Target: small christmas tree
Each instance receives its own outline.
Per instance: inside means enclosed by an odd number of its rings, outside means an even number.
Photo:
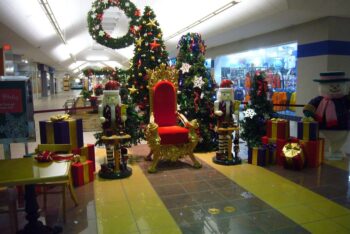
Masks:
[[[139,115],[142,119],[142,125],[149,123],[149,101],[148,80],[146,73],[146,69],[153,69],[163,63],[167,64],[168,53],[165,49],[164,43],[162,39],[162,32],[156,19],[156,17],[153,11],[150,7],[146,6],[143,15],[140,20],[140,25],[137,29],[137,38],[135,42],[134,56],[132,60],[131,73],[131,77],[128,82],[128,86],[134,91],[131,95],[133,102],[136,106],[136,109]]]
[[[125,122],[125,132],[131,136],[131,138],[130,143],[135,145],[138,144],[143,136],[143,133],[141,128],[134,126],[140,126],[141,122],[141,117],[139,117],[137,112],[136,111],[136,106],[133,102],[130,95],[133,90],[131,88],[131,90],[127,88],[127,84],[125,82],[127,79],[127,72],[123,70],[118,70],[118,75],[119,79],[122,83],[121,82],[120,93],[121,99],[123,104],[127,105],[126,114],[127,112],[127,118]]]
[[[241,122],[241,138],[247,142],[248,147],[260,146],[261,142],[261,137],[266,135],[265,121],[270,118],[273,113],[273,107],[271,102],[267,100],[267,83],[265,80],[265,73],[261,72],[256,72],[253,79],[251,94],[250,92],[251,99],[250,103],[246,107],[244,112],[244,118]]]
[[[196,119],[199,121],[199,135],[200,139],[195,151],[212,151],[216,149],[217,145],[217,135],[214,130],[216,123],[213,106],[215,99],[214,83],[212,82],[211,77],[205,66],[205,58],[204,56],[206,47],[199,33],[189,33],[183,36],[182,36],[178,44],[179,52],[177,58],[176,68],[180,69],[178,103],[180,106],[180,112],[184,114],[189,120]]]

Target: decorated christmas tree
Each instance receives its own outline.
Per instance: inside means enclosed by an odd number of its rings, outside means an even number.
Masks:
[[[250,103],[246,107],[244,113],[244,119],[242,120],[240,125],[241,129],[241,138],[247,142],[248,147],[259,146],[261,143],[261,137],[266,135],[265,121],[270,118],[273,113],[272,104],[271,102],[267,100],[267,83],[265,80],[265,73],[261,72],[256,72],[253,79],[252,85],[252,89],[250,94],[251,98]]]
[[[198,33],[189,33],[186,35],[182,36],[178,44],[179,51],[177,58],[176,68],[180,70],[179,75],[179,87],[178,102],[180,110],[189,120],[196,119],[199,121],[199,135],[200,139],[196,149],[196,151],[212,151],[216,149],[217,145],[217,135],[214,129],[216,124],[216,119],[214,113],[213,106],[215,99],[215,85],[212,81],[211,77],[205,66],[205,58],[204,56],[206,47],[201,37]]]
[[[126,70],[118,70],[118,77],[121,84],[120,90],[120,94],[121,98],[123,104],[127,105],[127,109],[126,110],[127,114],[127,118],[125,122],[125,132],[131,136],[131,138],[130,143],[135,145],[139,143],[143,135],[142,129],[134,126],[140,126],[141,121],[141,117],[139,117],[137,112],[136,111],[136,105],[132,100],[130,95],[131,93],[130,89],[128,89],[126,81],[128,80],[128,72],[124,71]]]
[[[141,119],[141,127],[146,125],[149,120],[149,103],[148,80],[146,73],[146,69],[154,69],[162,63],[167,64],[168,53],[167,53],[162,37],[162,32],[156,19],[156,17],[153,11],[150,7],[146,6],[144,10],[144,13],[140,20],[140,24],[137,30],[137,37],[135,43],[134,56],[132,60],[131,73],[131,77],[129,80],[128,85],[131,92],[131,96],[137,112]]]

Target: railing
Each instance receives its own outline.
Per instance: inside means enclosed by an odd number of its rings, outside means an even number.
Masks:
[[[40,113],[53,112],[66,111],[66,108],[63,109],[63,108],[59,109],[55,109],[39,110],[33,112],[36,114]],[[72,113],[76,113],[76,110],[86,110],[91,109],[92,111],[92,107],[90,106],[86,107],[74,107],[70,108],[70,111],[72,111]]]
[[[65,108],[65,113],[68,114],[74,114],[76,113],[75,109],[76,105],[76,99],[74,98],[72,99],[70,99],[66,100],[66,101],[63,107]]]

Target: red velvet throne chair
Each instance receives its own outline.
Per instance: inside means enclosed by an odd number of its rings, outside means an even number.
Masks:
[[[194,157],[193,151],[198,142],[198,137],[196,130],[198,127],[198,123],[196,120],[188,121],[185,116],[177,112],[177,103],[178,71],[174,68],[168,67],[164,64],[161,64],[157,69],[148,71],[149,82],[150,108],[150,122],[146,129],[145,134],[148,144],[153,154],[153,161],[147,172],[153,173],[157,171],[156,167],[160,159],[174,161],[183,156],[187,155],[191,158],[194,168],[201,168],[201,164]],[[182,126],[178,124],[178,120],[182,121]]]

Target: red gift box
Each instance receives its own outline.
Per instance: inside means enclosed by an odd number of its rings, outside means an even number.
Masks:
[[[88,160],[84,162],[78,162],[71,165],[71,172],[74,186],[81,186],[88,183],[93,181],[94,179],[93,162],[89,160]]]
[[[269,138],[278,139],[283,139],[287,140],[289,137],[289,121],[282,119],[272,119],[266,121],[267,135]]]
[[[84,161],[89,160],[93,162],[93,170],[95,173],[95,149],[94,144],[87,144],[87,146],[82,146],[84,147],[74,149],[73,152],[75,154],[77,154],[81,156],[81,161]]]
[[[320,166],[324,161],[324,150],[325,140],[322,138],[317,139],[319,140],[312,141],[308,141],[300,140],[300,143],[304,146],[305,152],[306,163],[307,167],[312,168],[316,168]]]
[[[282,154],[282,150],[284,146],[287,142],[288,141],[284,139],[280,139],[270,138],[267,136],[263,136],[261,139],[262,143],[264,144],[275,143],[276,145],[276,163],[279,165],[283,165]]]
[[[283,166],[288,169],[300,170],[304,168],[305,164],[305,159],[303,146],[298,143],[287,143],[283,148],[282,152],[282,156]]]

